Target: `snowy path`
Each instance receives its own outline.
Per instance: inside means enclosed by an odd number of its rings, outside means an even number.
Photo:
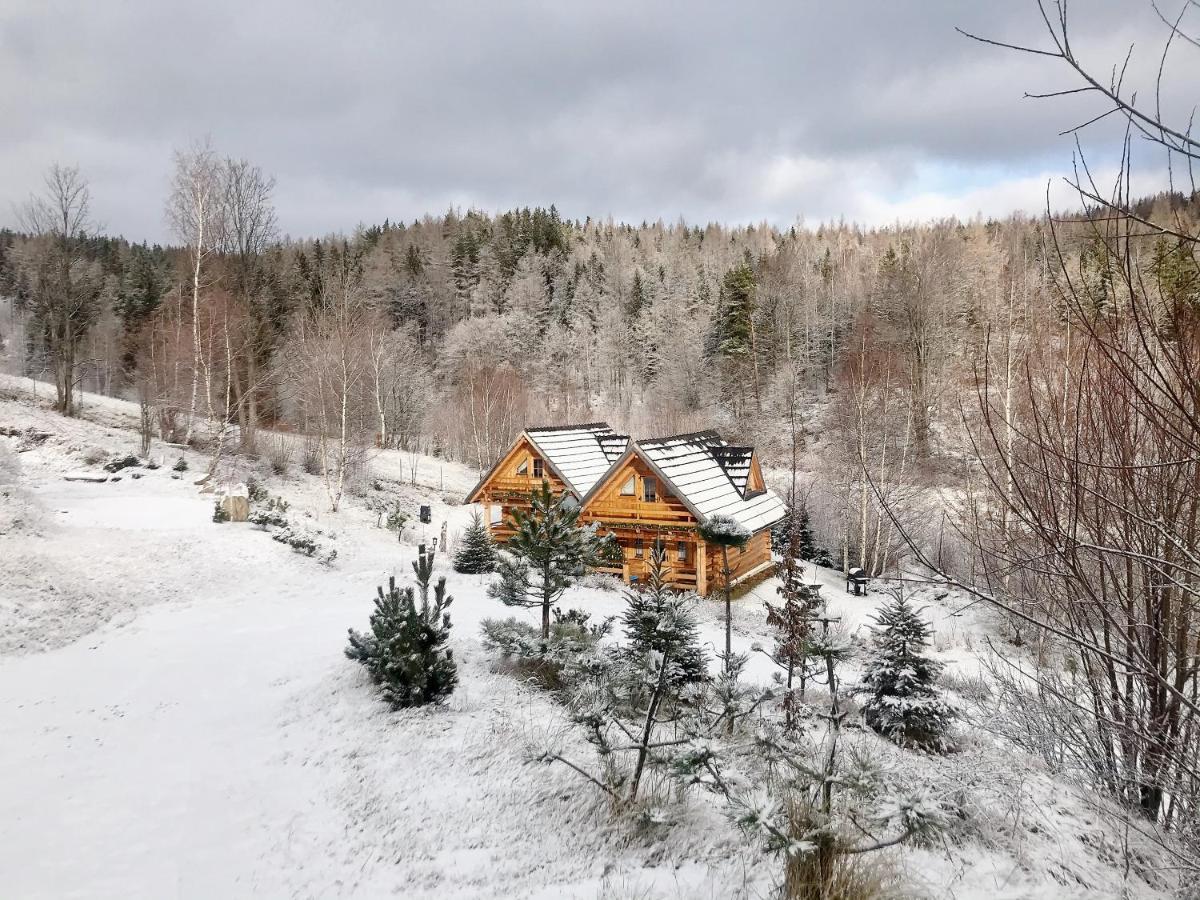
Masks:
[[[149,478],[117,485],[49,484],[37,492],[58,526],[40,552],[57,577],[82,582],[91,571],[96,590],[156,594],[159,603],[126,611],[108,626],[56,651],[0,659],[0,782],[0,879],[5,897],[133,897],[502,896],[594,896],[598,839],[588,812],[562,790],[565,775],[522,764],[524,711],[545,701],[488,672],[465,632],[461,645],[464,686],[448,709],[395,715],[375,699],[356,666],[340,657],[347,625],[364,625],[372,593],[395,543],[364,541],[337,570],[325,569],[244,526],[215,527],[207,520],[211,506],[181,482]],[[539,835],[533,854],[521,851],[531,833]]]

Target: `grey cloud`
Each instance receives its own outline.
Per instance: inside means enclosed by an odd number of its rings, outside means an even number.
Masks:
[[[1033,2],[965,3],[948,0],[868,0],[855,4],[816,2],[692,3],[574,2],[309,4],[223,0],[194,5],[145,0],[96,5],[9,0],[0,15],[0,225],[50,161],[77,162],[91,178],[97,211],[110,228],[137,239],[166,237],[162,211],[172,148],[207,133],[222,152],[247,157],[277,175],[280,224],[293,236],[352,228],[359,222],[411,217],[465,203],[488,209],[555,202],[566,215],[740,221],[872,216],[894,199],[925,190],[920,173],[943,167],[969,188],[1068,168],[1071,144],[1055,133],[1087,117],[1086,101],[1030,102],[1021,93],[1065,85],[1065,74],[1055,65],[972,43],[953,32],[956,25],[1008,40],[1042,42],[1040,20]],[[1149,90],[1164,32],[1147,1],[1077,0],[1071,6],[1076,46],[1102,71],[1137,43],[1132,77]],[[1184,46],[1177,51],[1168,105],[1187,114],[1199,56]]]

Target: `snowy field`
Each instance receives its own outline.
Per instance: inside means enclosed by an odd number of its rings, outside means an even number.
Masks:
[[[365,628],[376,586],[393,574],[407,582],[418,541],[435,537],[444,520],[453,539],[472,512],[457,504],[475,473],[441,461],[419,460],[417,485],[406,484],[413,460],[406,454],[380,453],[370,464],[388,497],[433,507],[433,525],[397,536],[379,527],[369,478],[336,515],[327,512],[319,479],[299,474],[264,479],[339,551],[331,567],[296,554],[251,525],[212,523],[212,498],[194,486],[208,460],[187,451],[188,471],[174,472],[179,449],[154,446],[163,466],[98,484],[65,479],[137,449],[132,406],[88,397],[82,421],[56,417],[10,378],[0,412],[0,462],[0,898],[404,897],[409,898],[710,898],[767,896],[774,862],[751,849],[717,812],[697,802],[690,822],[654,844],[638,840],[566,768],[534,765],[530,755],[551,742],[585,759],[589,751],[548,696],[496,671],[478,641],[480,620],[517,613],[487,598],[483,578],[452,573],[441,555],[437,567],[448,576],[461,685],[446,707],[396,713],[377,700],[360,667],[342,657],[347,627]],[[928,773],[937,789],[961,793],[977,808],[978,834],[972,841],[897,852],[893,858],[913,896],[960,898],[1169,897],[1171,886],[1150,840],[1114,832],[1087,795],[1053,779],[984,729],[967,726],[958,753],[934,760],[890,749],[892,765]],[[929,598],[936,654],[960,675],[976,675],[991,624],[977,606],[958,615],[962,600]],[[880,598],[847,596],[836,572],[816,570],[832,612],[860,635]],[[775,589],[770,581],[736,603],[737,648],[769,642],[761,604]],[[612,616],[621,606],[620,593],[577,587],[560,604]],[[705,639],[716,647],[723,639],[717,603],[701,603]],[[264,465],[235,458],[228,476],[241,478]],[[749,675],[766,682],[771,666],[757,654]],[[1121,842],[1133,842],[1135,862],[1129,867]]]

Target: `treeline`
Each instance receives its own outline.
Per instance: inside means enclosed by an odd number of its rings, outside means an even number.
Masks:
[[[53,169],[42,196],[27,211],[27,231],[0,233],[0,339],[8,371],[55,376],[62,409],[70,409],[72,386],[145,400],[163,437],[190,439],[197,418],[237,424],[248,448],[262,425],[336,437],[345,447],[372,443],[424,450],[485,467],[524,424],[604,419],[641,437],[715,426],[755,446],[776,466],[811,471],[854,519],[824,530],[844,553],[877,570],[886,564],[890,539],[860,471],[869,459],[878,482],[899,489],[917,473],[943,471],[964,437],[960,399],[988,355],[1058,332],[1064,319],[1054,286],[1064,267],[1077,273],[1098,313],[1111,302],[1112,260],[1084,222],[1059,227],[1050,241],[1045,220],[1026,217],[868,229],[847,225],[814,229],[565,220],[553,206],[489,215],[471,210],[361,228],[353,235],[284,242],[276,235],[272,179],[256,167],[198,147],[177,156],[175,181],[166,206],[177,244],[156,247],[91,233],[86,183],[76,170]],[[1154,245],[1154,271],[1195,294],[1194,262],[1165,236]],[[1146,216],[1195,220],[1195,198],[1166,194],[1140,202]]]

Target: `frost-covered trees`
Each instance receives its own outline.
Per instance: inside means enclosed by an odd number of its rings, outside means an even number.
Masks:
[[[451,626],[448,611],[453,599],[446,592],[446,578],[440,578],[434,588],[432,601],[429,596],[429,579],[432,568],[432,553],[413,565],[417,573],[420,601],[412,587],[398,588],[390,577],[387,592],[380,586],[370,622],[370,633],[361,633],[350,628],[346,656],[363,664],[374,682],[380,686],[383,698],[397,708],[423,705],[441,700],[450,695],[458,683],[457,667],[452,652],[447,646]]]
[[[600,535],[595,525],[584,527],[577,524],[580,508],[574,498],[565,493],[556,498],[544,480],[540,488],[530,493],[531,510],[514,509],[512,517],[516,532],[499,552],[496,567],[501,579],[489,587],[489,595],[508,606],[540,607],[542,612],[542,639],[549,639],[552,607],[573,580],[600,562],[610,544],[609,539]]]
[[[858,693],[867,696],[863,707],[865,722],[874,730],[903,746],[929,751],[941,751],[947,748],[947,733],[954,716],[952,708],[939,695],[934,683],[943,666],[922,654],[928,644],[930,629],[919,613],[902,594],[898,593],[878,610],[872,642],[872,654]]]
[[[45,349],[53,374],[56,390],[56,410],[68,416],[74,414],[74,392],[77,382],[80,350],[99,313],[104,280],[99,263],[88,256],[85,239],[93,225],[90,215],[90,193],[88,184],[77,168],[54,164],[46,173],[43,193],[32,196],[21,212],[24,227],[34,235],[24,280],[31,318],[29,331],[31,344]]]
[[[478,513],[474,513],[470,524],[464,533],[453,559],[453,566],[456,572],[467,574],[479,574],[493,571],[496,564],[496,550],[490,532]]]

